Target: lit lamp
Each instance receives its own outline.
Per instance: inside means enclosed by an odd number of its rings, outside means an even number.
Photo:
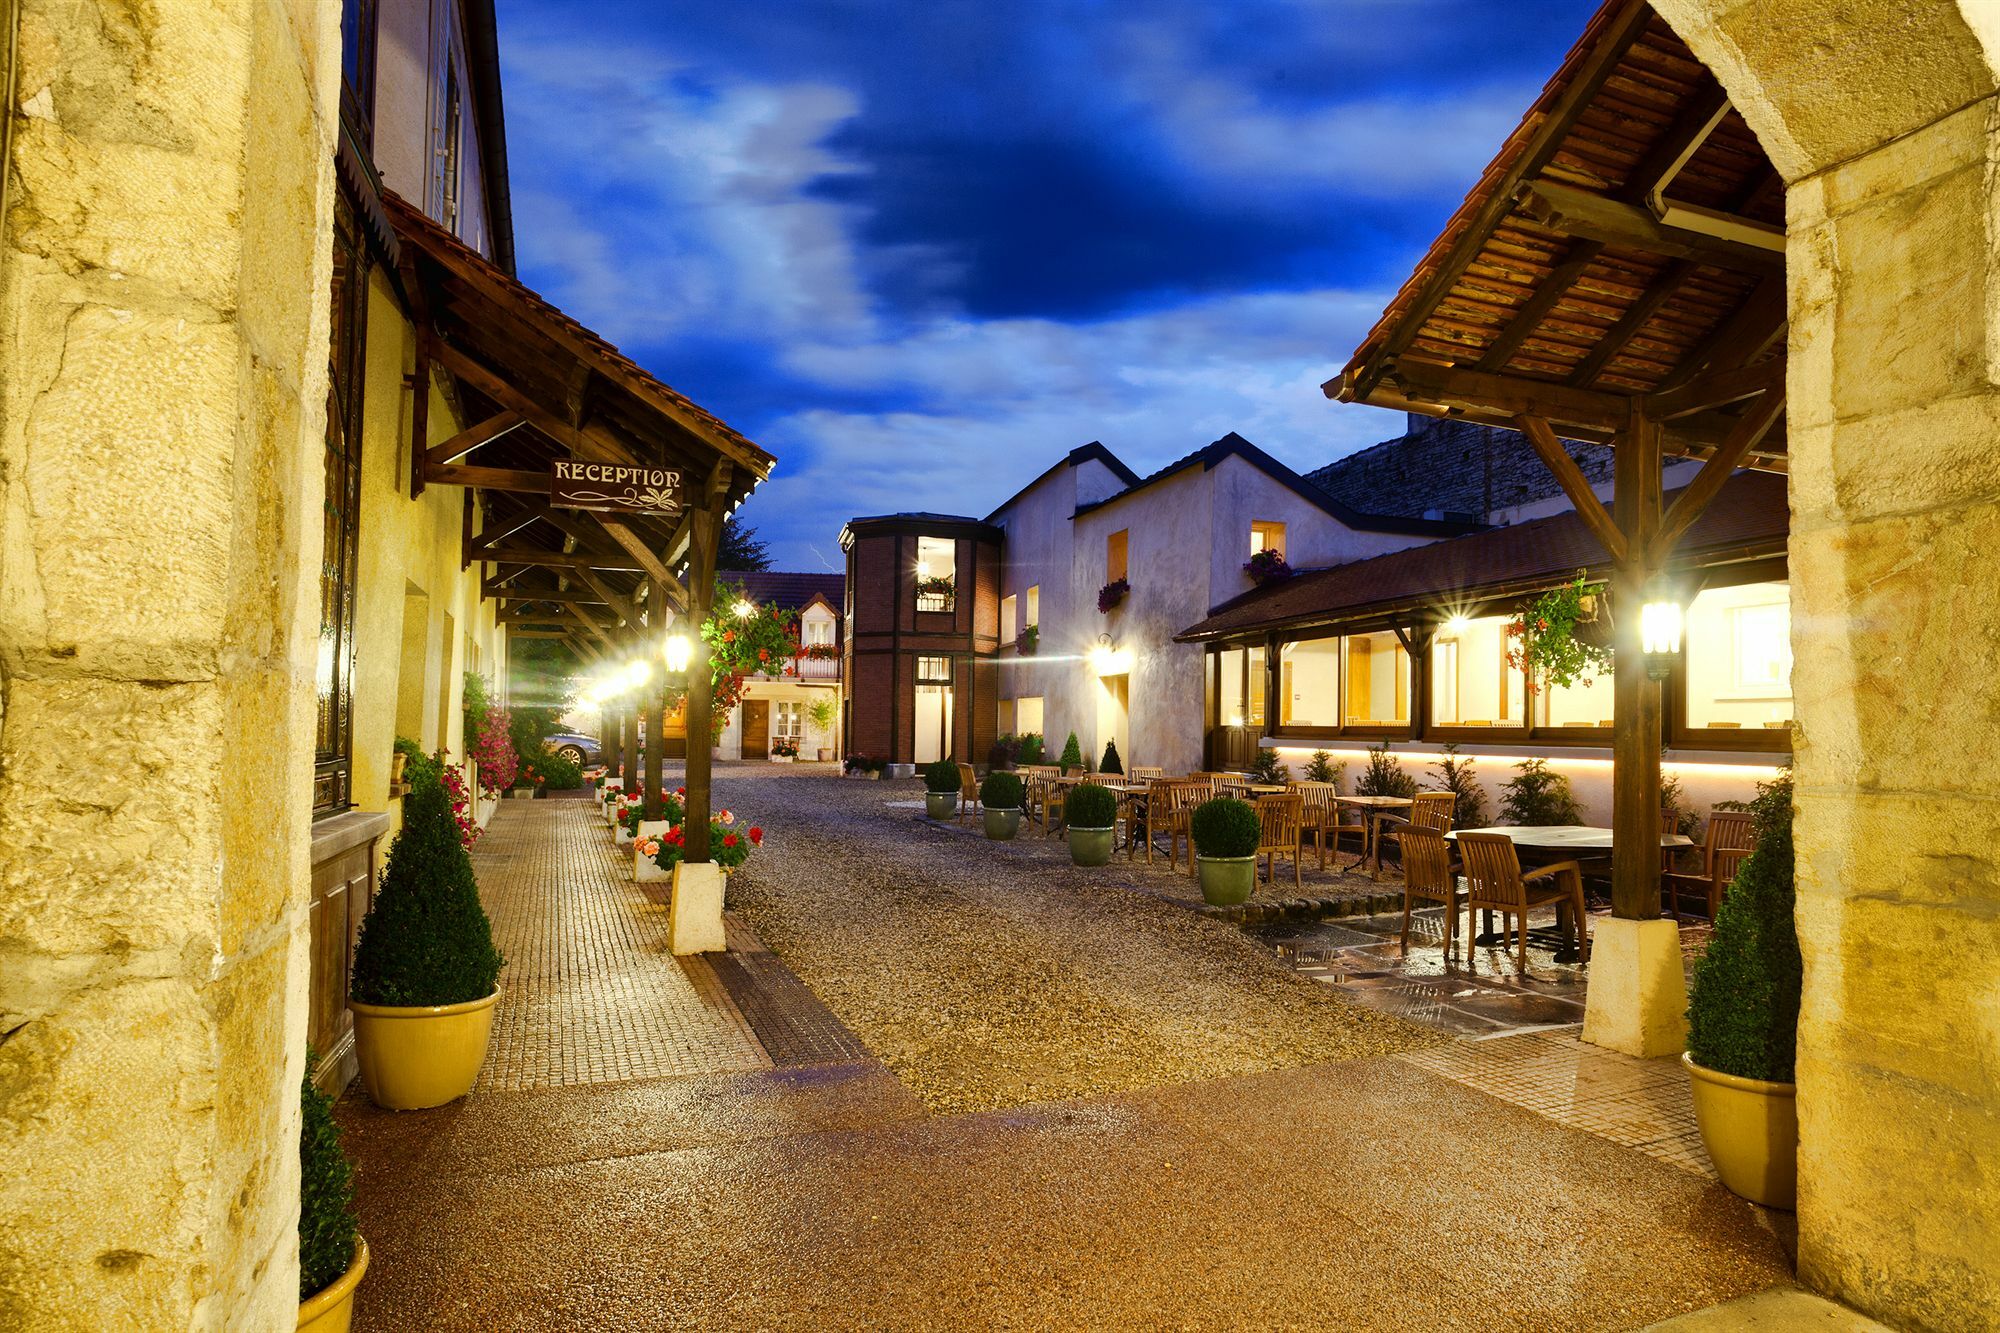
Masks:
[[[687,671],[691,657],[691,643],[686,634],[676,634],[668,635],[665,641],[663,655],[667,671],[672,674],[680,674]]]
[[[754,604],[746,599],[739,599],[734,605],[734,613],[738,619],[749,619],[755,614],[756,608]]]
[[[1661,588],[1651,589],[1640,611],[1640,638],[1648,676],[1655,681],[1665,680],[1670,673],[1675,659],[1680,652],[1683,626],[1683,613],[1680,604]]]
[[[1088,659],[1096,675],[1104,677],[1120,674],[1131,670],[1132,656],[1130,649],[1118,649],[1113,647],[1108,634],[1101,634],[1099,641],[1089,652]]]
[[[645,686],[652,674],[651,664],[642,657],[629,663],[624,673],[624,687],[629,690],[635,690]]]
[[[1470,622],[1468,617],[1463,614],[1454,614],[1448,618],[1443,627],[1445,634],[1451,637],[1456,637],[1462,634],[1468,629]]]

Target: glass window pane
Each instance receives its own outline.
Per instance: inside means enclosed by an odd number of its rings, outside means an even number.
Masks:
[[[1409,720],[1410,685],[1409,659],[1398,638],[1388,631],[1344,638],[1346,723],[1351,726],[1378,726],[1407,725]]]
[[[1016,632],[1017,601],[1015,596],[1009,595],[1001,600],[1000,609],[999,641],[1003,644],[1010,644],[1015,641]]]
[[[1688,725],[1697,729],[1782,729],[1792,720],[1790,620],[1787,583],[1768,582],[1705,590],[1690,604],[1684,635]]]
[[[1336,637],[1285,644],[1281,647],[1280,670],[1279,724],[1306,727],[1337,727],[1341,724],[1339,677],[1342,641]]]
[[[1432,722],[1441,726],[1520,728],[1525,724],[1525,677],[1507,661],[1506,617],[1486,617],[1458,622],[1440,629],[1433,641],[1431,655]]]
[[[1532,702],[1536,726],[1541,727],[1611,730],[1613,714],[1613,689],[1612,672],[1606,672],[1570,686],[1542,686]]]
[[[1244,650],[1233,648],[1218,653],[1220,673],[1217,714],[1218,724],[1222,726],[1239,726],[1244,724]]]

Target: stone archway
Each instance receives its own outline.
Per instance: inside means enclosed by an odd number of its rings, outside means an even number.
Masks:
[[[2000,14],[1943,0],[1654,0],[1654,6],[1717,76],[1787,182],[1790,349],[1787,402],[1791,479],[1798,801],[1799,929],[1807,969],[1798,1066],[1801,1130],[1800,1271],[1811,1284],[1898,1324],[1943,1328],[1986,1326],[2000,1302],[2000,938],[2000,818],[1990,757],[2000,752],[2000,715],[1991,688],[2000,652],[2000,285],[1995,78],[1987,39],[2000,35]]]

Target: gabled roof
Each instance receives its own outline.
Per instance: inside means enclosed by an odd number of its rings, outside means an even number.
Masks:
[[[848,549],[856,537],[895,534],[908,534],[972,539],[998,543],[1003,537],[1002,530],[978,518],[923,511],[909,511],[900,513],[852,518],[843,526],[839,539],[842,550]]]
[[[1099,462],[1112,472],[1126,487],[1138,485],[1140,477],[1100,442],[1093,441],[1074,449],[1018,490],[989,512],[986,521],[990,522],[1024,495],[1059,470],[1066,467],[1073,469],[1088,461]]]
[[[1116,503],[1127,497],[1197,466],[1209,472],[1229,458],[1239,458],[1354,530],[1429,536],[1455,536],[1473,529],[1470,524],[1363,513],[1333,498],[1272,456],[1233,431],[1206,446],[1179,459],[1110,496],[1078,507],[1073,518]]]
[[[1530,522],[1489,530],[1321,570],[1304,572],[1234,598],[1176,637],[1180,642],[1217,639],[1423,610],[1553,586],[1582,570],[1608,572],[1609,556],[1581,518],[1573,511]],[[1785,553],[1788,532],[1786,479],[1769,473],[1741,472],[1730,479],[1681,541],[1673,565],[1683,567]]]
[[[817,599],[823,599],[836,610],[841,606],[844,594],[845,576],[838,573],[767,571],[736,571],[718,570],[718,579],[723,582],[740,584],[752,600],[801,610]]]
[[[1307,480],[1340,501],[1381,514],[1463,516],[1490,522],[1494,513],[1563,495],[1560,483],[1521,432],[1472,422],[1410,413],[1407,433],[1358,451],[1304,475]],[[1562,441],[1565,449],[1590,484],[1606,484],[1612,480],[1614,455],[1610,447],[1578,441]]]

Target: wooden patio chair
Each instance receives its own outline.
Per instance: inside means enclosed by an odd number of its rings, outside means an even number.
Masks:
[[[956,763],[961,783],[958,818],[960,822],[980,812],[979,781],[972,766],[965,763]]]
[[[1413,802],[1407,822],[1410,826],[1442,833],[1450,832],[1455,816],[1457,796],[1451,792],[1419,792],[1412,798]]]
[[[1448,964],[1454,959],[1457,929],[1459,888],[1456,870],[1452,863],[1451,845],[1440,831],[1412,825],[1396,832],[1404,873],[1404,900],[1401,945],[1402,956],[1407,957],[1413,899],[1442,903],[1445,910],[1444,956]]]
[[[1710,815],[1702,846],[1702,871],[1697,874],[1664,870],[1661,877],[1662,909],[1676,920],[1684,920],[1680,903],[1683,892],[1698,893],[1706,898],[1708,919],[1713,920],[1725,890],[1733,880],[1742,862],[1755,847],[1754,820],[1748,812],[1713,810]]]
[[[1066,800],[1069,789],[1068,785],[1058,781],[1054,775],[1045,775],[1042,781],[1042,790],[1039,804],[1042,829],[1045,837],[1052,836],[1055,828],[1061,825],[1066,809]]]
[[[1302,888],[1301,870],[1304,800],[1299,794],[1260,795],[1255,802],[1260,828],[1257,855],[1266,857],[1264,882],[1268,885],[1274,881],[1276,855],[1283,854],[1290,855],[1294,868],[1295,888]]]
[[[1146,781],[1158,779],[1165,777],[1163,767],[1157,766],[1136,766],[1130,769],[1130,777],[1135,781]]]
[[[1589,946],[1586,911],[1580,865],[1574,861],[1558,862],[1523,874],[1514,842],[1504,834],[1462,832],[1456,837],[1468,888],[1466,905],[1470,913],[1484,910],[1500,913],[1503,942],[1510,918],[1518,918],[1518,970],[1526,977],[1528,912],[1535,907],[1551,904],[1568,904],[1583,961],[1588,962]],[[1475,971],[1475,954],[1467,947],[1467,972]]]
[[[1157,777],[1150,780],[1145,794],[1132,800],[1129,813],[1130,825],[1127,842],[1128,860],[1133,859],[1143,840],[1149,865],[1153,858],[1155,837],[1163,831],[1169,836],[1170,853],[1173,841],[1172,783]]]
[[[1212,791],[1205,782],[1185,780],[1167,784],[1169,791],[1169,867],[1177,865],[1177,849],[1184,841],[1189,853],[1189,874],[1193,875],[1198,873],[1191,831],[1191,818],[1196,807],[1211,798]]]
[[[1324,872],[1329,844],[1334,844],[1337,851],[1338,836],[1350,833],[1360,840],[1365,851],[1367,829],[1361,822],[1341,823],[1346,811],[1334,799],[1338,794],[1338,784],[1330,782],[1299,781],[1292,784],[1293,789],[1302,799],[1304,805],[1303,828],[1314,835],[1318,853],[1318,868]]]

